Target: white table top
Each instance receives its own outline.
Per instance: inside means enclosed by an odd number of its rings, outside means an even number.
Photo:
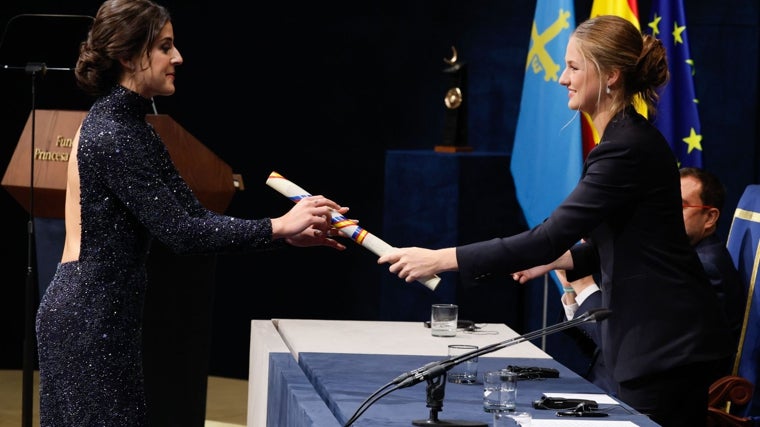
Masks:
[[[373,354],[393,354],[447,356],[448,344],[473,344],[481,347],[502,342],[520,336],[504,324],[477,324],[482,327],[473,332],[458,331],[456,337],[433,337],[429,328],[425,328],[421,322],[326,320],[280,319],[272,319],[282,338],[297,360],[299,352],[309,352]],[[552,358],[531,342],[521,342],[484,355],[486,357]]]

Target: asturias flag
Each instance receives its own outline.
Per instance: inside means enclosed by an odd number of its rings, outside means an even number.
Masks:
[[[568,96],[567,89],[559,83],[559,76],[564,68],[566,47],[575,23],[573,0],[537,0],[525,70],[520,108],[511,158],[511,170],[515,185],[517,198],[530,228],[545,220],[577,184],[580,178],[583,160],[582,155],[580,122],[575,111],[567,108]]]
[[[681,0],[654,0],[652,6],[653,13],[648,25],[652,35],[660,39],[667,50],[670,80],[661,94],[654,123],[668,141],[679,162],[679,167],[702,167],[702,137],[693,78],[694,74],[694,64],[690,54],[684,8]]]

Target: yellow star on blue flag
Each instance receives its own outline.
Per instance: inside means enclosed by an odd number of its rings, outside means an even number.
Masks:
[[[690,55],[688,40],[688,29],[682,0],[653,0],[652,9],[653,13],[647,25],[651,34],[660,39],[667,50],[670,80],[661,94],[654,123],[668,141],[681,167],[687,166],[702,167],[702,137],[693,77],[695,73],[694,62]]]

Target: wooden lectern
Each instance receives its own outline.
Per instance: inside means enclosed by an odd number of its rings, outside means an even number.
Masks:
[[[217,258],[213,255],[176,255],[159,242],[154,241],[148,261],[149,280],[144,310],[143,351],[146,394],[151,425],[174,427],[203,427],[205,423],[206,393],[210,358],[214,275]],[[87,111],[51,110],[36,110],[29,117],[2,180],[2,185],[35,218],[37,269],[48,274],[38,274],[42,295],[52,277],[63,246],[63,220],[68,160],[76,132]],[[215,212],[222,213],[227,209],[236,190],[244,190],[241,176],[232,173],[232,169],[168,115],[148,115],[147,119],[162,138],[178,170],[202,204]],[[30,171],[34,169],[33,200],[30,196]],[[31,138],[34,127],[34,156],[32,161]]]
[[[34,174],[33,188],[34,198],[34,212],[30,212],[30,185],[32,116],[31,112],[1,183],[23,207],[35,217],[54,218],[63,218],[68,159],[76,131],[86,115],[87,111],[51,110],[36,110],[35,121]],[[165,143],[176,166],[195,194],[204,206],[220,214],[227,209],[237,188],[242,189],[242,182],[239,175],[233,174],[231,168],[168,115],[148,115],[147,119],[154,127]]]

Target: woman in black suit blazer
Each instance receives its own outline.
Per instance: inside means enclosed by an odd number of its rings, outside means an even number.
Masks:
[[[719,364],[731,357],[733,350],[724,318],[699,259],[687,239],[683,221],[679,174],[676,159],[662,134],[633,107],[635,95],[641,98],[652,117],[658,97],[657,90],[668,81],[666,50],[659,40],[643,34],[628,21],[617,16],[600,16],[581,23],[570,38],[566,51],[566,66],[558,82],[568,88],[568,108],[588,112],[602,140],[588,155],[579,184],[542,224],[514,236],[443,249],[403,248],[378,258],[378,263],[390,263],[390,271],[409,282],[445,271],[459,271],[461,275],[477,279],[495,274],[509,274],[522,283],[555,268],[566,269],[570,280],[598,272],[604,306],[613,312],[601,325],[601,339],[605,363],[620,386],[618,397],[663,426],[705,426],[708,387]]]

